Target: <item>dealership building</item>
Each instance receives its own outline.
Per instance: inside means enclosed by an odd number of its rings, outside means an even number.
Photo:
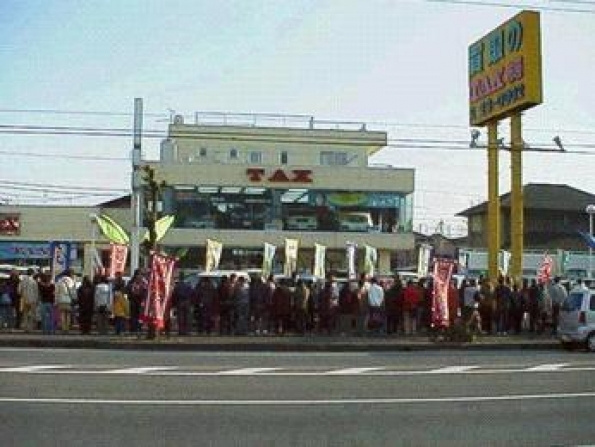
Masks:
[[[203,122],[197,114],[193,123],[185,123],[182,116],[177,116],[169,126],[167,137],[161,144],[159,160],[142,160],[141,164],[152,169],[161,188],[155,205],[159,215],[175,215],[174,223],[160,243],[169,253],[183,248],[186,253],[179,265],[188,268],[205,266],[206,239],[216,240],[224,246],[220,268],[253,268],[261,266],[264,242],[278,247],[274,263],[279,267],[283,265],[285,239],[299,240],[298,272],[312,271],[315,244],[326,246],[326,268],[332,270],[347,269],[346,248],[348,243],[376,248],[377,254],[377,270],[387,272],[394,268],[398,251],[411,251],[415,247],[412,229],[414,170],[370,164],[370,157],[387,145],[387,132],[367,130],[365,124],[317,122],[313,118],[293,119],[269,116],[264,126],[255,118],[250,122],[233,122],[230,115],[220,115],[220,122]],[[105,247],[106,240],[96,233],[89,215],[107,213],[129,231],[133,225],[130,196],[93,207],[1,206],[0,218],[16,219],[18,231],[1,232],[0,244],[42,244],[48,241],[71,241],[83,271],[90,262],[90,246],[94,243]],[[153,205],[147,192],[140,199],[141,215]],[[363,250],[358,250],[358,264],[363,265]]]

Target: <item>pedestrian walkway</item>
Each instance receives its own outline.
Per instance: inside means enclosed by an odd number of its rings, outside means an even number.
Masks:
[[[406,351],[452,349],[477,350],[501,349],[560,349],[560,342],[550,335],[494,336],[478,336],[471,342],[454,342],[438,340],[432,340],[427,336],[369,336],[365,337],[308,335],[304,336],[293,335],[277,336],[207,336],[203,335],[185,336],[161,336],[156,339],[147,339],[145,334],[140,336],[128,335],[119,336],[111,335],[80,335],[76,334],[44,335],[40,333],[25,333],[21,331],[0,332],[0,348],[70,348],[93,349],[127,349],[201,351],[274,351],[326,352]]]

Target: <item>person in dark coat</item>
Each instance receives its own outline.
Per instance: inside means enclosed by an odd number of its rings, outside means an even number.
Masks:
[[[12,270],[7,281],[7,285],[11,299],[13,310],[13,315],[15,316],[14,325],[14,329],[20,329],[21,325],[22,315],[21,296],[18,292],[20,279],[18,272],[16,270]]]
[[[144,273],[141,269],[137,269],[128,283],[126,287],[126,292],[128,296],[130,311],[130,317],[129,321],[130,327],[130,332],[136,334],[140,333],[141,329],[141,325],[140,320],[142,313],[143,306],[147,298],[148,290],[148,281]]]
[[[77,290],[77,294],[79,326],[82,334],[85,335],[90,334],[92,326],[94,307],[94,286],[88,275],[84,276],[81,284]]]
[[[387,324],[387,334],[397,334],[401,325],[401,317],[403,309],[403,284],[398,274],[394,279],[394,281],[391,286],[386,292],[385,297],[386,318]]]
[[[179,279],[175,285],[172,294],[172,306],[176,309],[178,328],[178,334],[182,336],[191,335],[192,317],[192,305],[195,300],[194,295],[195,293],[191,285],[184,281],[184,276],[180,272]]]

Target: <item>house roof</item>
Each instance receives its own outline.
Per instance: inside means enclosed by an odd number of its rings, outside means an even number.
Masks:
[[[524,209],[543,210],[568,211],[575,212],[583,212],[588,204],[595,204],[595,195],[586,192],[563,184],[552,184],[530,183],[523,186],[524,205]],[[455,215],[467,217],[472,215],[483,214],[487,213],[488,201],[482,203],[462,211]],[[500,196],[500,203],[502,208],[510,208],[511,204],[511,194],[510,192]]]

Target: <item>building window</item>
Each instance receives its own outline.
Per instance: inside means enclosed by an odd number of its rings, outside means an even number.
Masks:
[[[230,155],[230,159],[234,160],[238,159],[238,150],[234,148],[235,149],[231,149],[230,152],[229,157]]]
[[[478,215],[470,216],[471,232],[476,233],[481,233],[482,231],[482,216]]]
[[[262,162],[262,152],[258,151],[251,151],[249,157],[249,162],[252,164],[261,164]]]
[[[199,155],[202,159],[203,158],[207,156],[207,148],[203,147],[201,147],[199,151]]]
[[[286,165],[287,163],[288,165],[288,152],[286,151],[282,151],[280,154],[280,164]]]
[[[347,153],[343,152],[323,151],[320,155],[320,164],[324,166],[327,165],[347,165],[348,163]]]

